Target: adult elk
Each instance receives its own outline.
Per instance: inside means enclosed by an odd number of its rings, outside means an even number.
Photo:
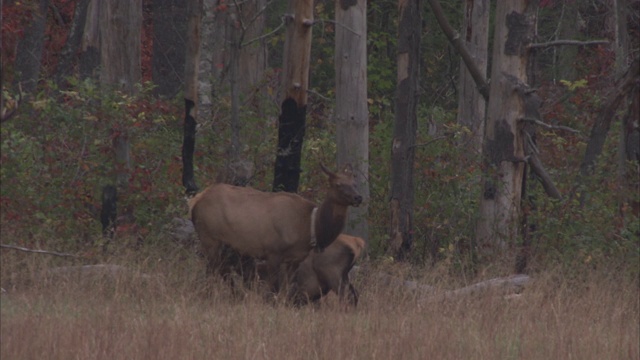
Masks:
[[[322,252],[311,252],[307,258],[301,263],[296,271],[290,296],[296,305],[304,305],[310,302],[316,302],[330,291],[334,291],[339,297],[342,303],[346,298],[351,305],[356,306],[358,302],[358,293],[350,282],[348,275],[365,246],[365,242],[362,238],[344,234],[340,234],[335,241]]]
[[[233,264],[221,259],[222,245],[227,245],[238,252],[241,256],[264,260],[268,283],[272,291],[278,291],[281,264],[285,264],[287,269],[295,269],[307,256],[314,247],[320,252],[331,244],[342,230],[345,224],[348,206],[359,206],[363,199],[354,186],[354,176],[351,166],[347,165],[341,173],[333,173],[321,164],[322,171],[328,175],[329,187],[324,200],[320,207],[296,194],[281,192],[276,193],[262,192],[251,188],[234,186],[226,184],[215,184],[207,188],[188,201],[191,217],[208,261],[207,267],[210,272],[218,271],[227,280]]]

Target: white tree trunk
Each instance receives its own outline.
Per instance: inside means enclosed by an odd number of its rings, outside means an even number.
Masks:
[[[535,17],[526,11],[526,1],[522,0],[500,1],[497,6],[490,96],[484,144],[484,175],[479,217],[476,234],[481,257],[490,259],[514,243],[518,235],[521,196],[524,167],[523,139],[520,130],[520,121],[524,116],[524,105],[527,88],[526,84],[527,46],[532,40]]]
[[[367,86],[366,15],[366,0],[350,1],[337,0],[335,12],[336,20],[335,48],[336,84],[336,105],[335,114],[337,126],[337,160],[339,169],[347,163],[352,164],[356,177],[358,189],[364,200],[362,205],[357,208],[350,208],[349,219],[344,232],[368,239],[368,224],[367,220],[369,192],[368,175],[369,158],[368,153],[369,129],[368,125]]]

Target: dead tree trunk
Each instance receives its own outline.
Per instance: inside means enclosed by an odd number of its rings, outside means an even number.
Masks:
[[[23,39],[18,43],[15,62],[16,71],[21,75],[18,78],[22,91],[29,93],[34,91],[40,78],[42,49],[44,45],[46,20],[47,16],[48,0],[38,0],[32,15],[32,24],[25,29]]]
[[[61,52],[57,70],[56,73],[56,82],[60,88],[64,88],[65,84],[65,78],[72,75],[72,66],[82,42],[83,31],[84,29],[87,16],[87,11],[90,1],[88,0],[82,0],[77,2],[74,10],[74,14],[67,40]]]
[[[273,191],[279,191],[296,192],[299,186],[301,153],[305,130],[307,95],[309,80],[310,53],[313,18],[313,0],[290,0],[288,14],[286,15],[287,29],[284,54],[284,70],[282,75],[283,93],[284,99],[282,103],[278,126],[278,142],[277,155],[275,161]]]
[[[482,149],[482,143],[484,132],[486,101],[479,92],[478,86],[461,58],[460,63],[460,69],[457,123],[466,127],[471,131],[471,135],[463,140],[469,143],[468,149],[475,154],[480,154]],[[482,75],[485,79],[488,60],[488,44],[490,0],[466,0],[465,7],[462,36],[464,44]]]
[[[185,45],[187,22],[187,4],[182,0],[153,0],[153,42],[152,75],[153,81],[157,88],[155,88],[155,93],[163,97],[172,98],[183,89],[184,81],[184,76],[185,56],[186,52]]]
[[[188,5],[188,16],[187,41],[185,63],[185,116],[184,120],[182,158],[183,165],[182,180],[187,195],[194,195],[198,190],[194,177],[193,158],[195,146],[195,140],[198,111],[198,80],[201,32],[201,14],[203,6],[203,0],[191,0]]]
[[[398,80],[396,95],[396,104],[394,134],[392,145],[392,157],[390,213],[391,221],[390,238],[388,252],[400,261],[407,260],[413,247],[413,209],[414,197],[413,166],[415,154],[415,144],[417,124],[417,116],[416,111],[418,99],[419,66],[420,62],[421,12],[420,1],[416,0],[399,1],[399,11],[400,17],[399,24],[397,64]]]
[[[490,261],[505,250],[513,246],[518,235],[522,186],[525,159],[523,138],[521,130],[521,121],[525,116],[524,97],[530,92],[526,83],[527,75],[528,44],[532,41],[535,22],[535,14],[527,8],[527,1],[520,0],[498,2],[496,13],[496,25],[494,33],[494,48],[492,60],[492,75],[483,153],[484,161],[483,187],[480,205],[480,217],[477,224],[476,239],[481,260]]]
[[[369,197],[368,174],[368,155],[369,125],[367,99],[367,64],[366,41],[367,37],[366,14],[366,1],[362,0],[351,2],[343,0],[337,0],[335,9],[336,23],[341,25],[336,26],[335,45],[336,87],[336,106],[335,113],[337,128],[337,161],[340,169],[348,163],[352,164],[356,178],[358,190],[363,197],[363,204],[359,207],[350,209],[349,221],[344,232],[367,239],[368,235],[367,201]]]

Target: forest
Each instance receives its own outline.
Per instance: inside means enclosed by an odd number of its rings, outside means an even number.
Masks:
[[[640,354],[640,113],[640,0],[397,0],[314,0],[3,0],[2,5],[2,94],[0,122],[1,357],[28,358],[49,354],[56,358],[330,358],[638,358]],[[280,297],[266,302],[258,284],[230,292],[223,279],[208,275],[208,255],[194,229],[188,199],[219,182],[269,193],[290,192],[319,205],[332,191],[331,175],[349,165],[362,203],[349,208],[343,231],[365,241],[350,277],[358,304],[354,310],[343,303],[343,295],[329,294],[312,306],[293,307]],[[272,209],[272,217],[284,219],[287,211]],[[39,340],[27,341],[35,326]]]

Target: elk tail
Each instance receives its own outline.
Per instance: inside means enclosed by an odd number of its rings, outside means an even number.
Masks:
[[[204,191],[203,191],[188,199],[187,204],[188,202],[188,208],[189,210],[188,215],[189,219],[193,220],[192,213],[193,209],[197,202],[200,200],[204,193]]]

